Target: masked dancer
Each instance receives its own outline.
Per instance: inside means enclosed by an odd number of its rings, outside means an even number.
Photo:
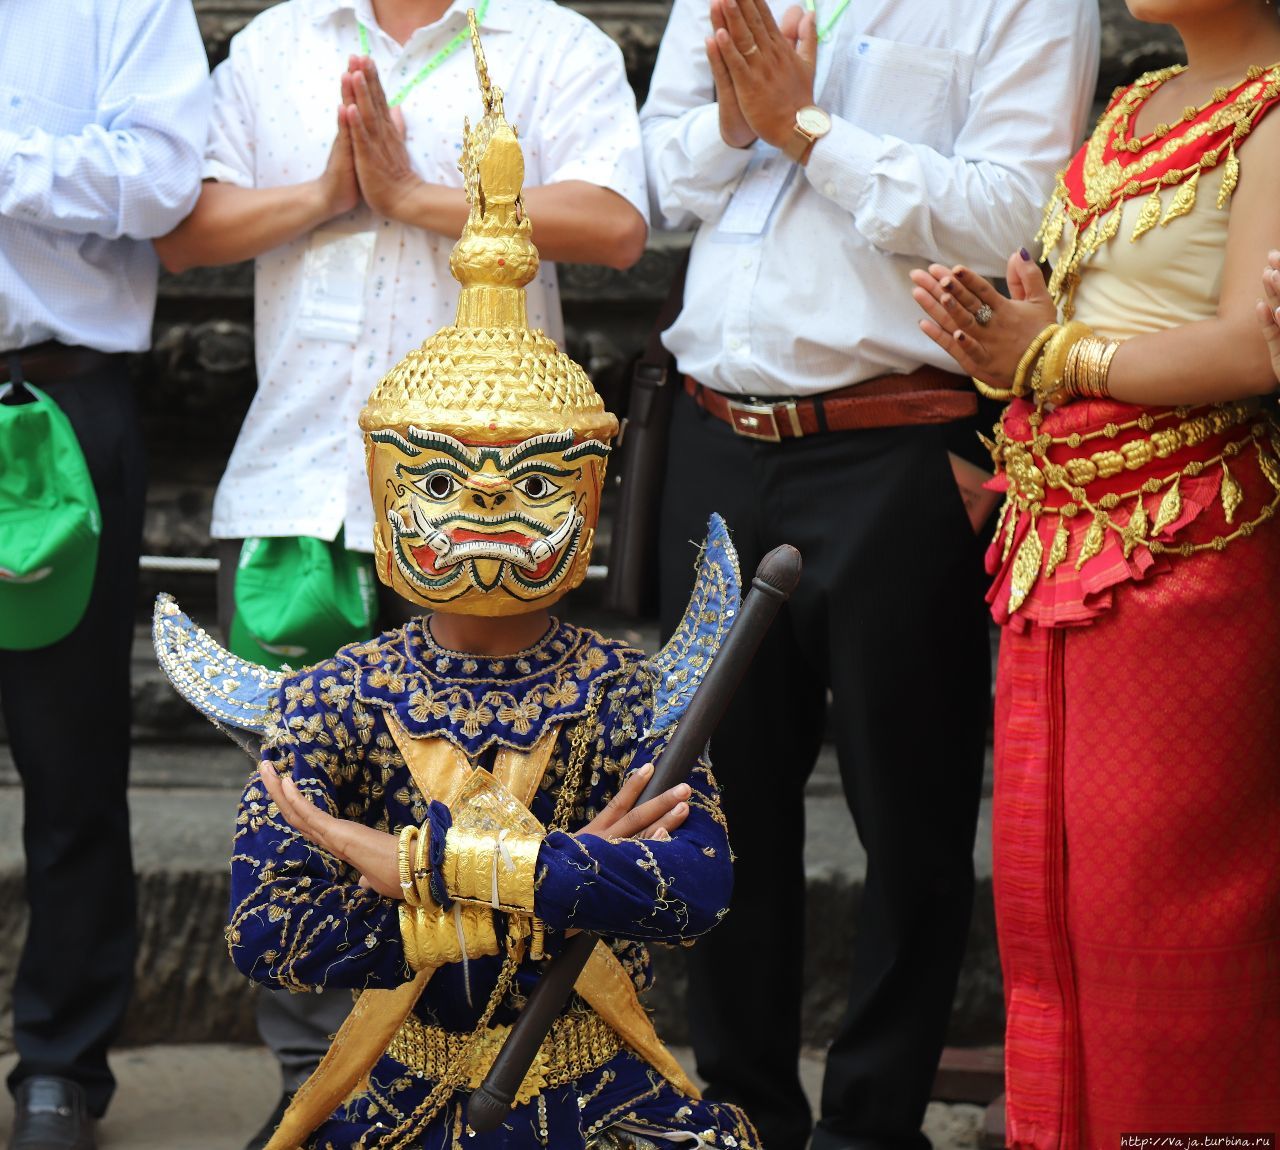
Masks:
[[[407,355],[378,385],[361,414],[376,518],[374,553],[380,579],[432,613],[280,681],[257,727],[265,732],[262,768],[242,796],[232,863],[231,953],[240,969],[263,984],[303,992],[322,987],[364,992],[313,1078],[297,1093],[269,1148],[640,1147],[677,1143],[755,1150],[758,1138],[739,1110],[704,1103],[657,1037],[637,995],[652,981],[644,940],[689,941],[714,926],[728,902],[732,863],[715,785],[705,762],[688,783],[630,809],[736,608],[737,563],[721,525],[713,525],[687,624],[657,659],[550,617],[547,609],[584,578],[594,536],[609,439],[617,428],[582,370],[527,322],[524,289],[539,265],[521,198],[524,157],[471,28],[486,115],[468,132],[462,158],[470,215],[451,262],[462,287],[456,322]],[[534,982],[571,927],[606,934],[539,1052],[504,1125],[486,1137],[469,1134],[464,1111]],[[172,673],[231,697],[247,683],[276,681],[198,639],[169,602],[158,612],[158,645]],[[231,702],[205,707],[224,722]]]

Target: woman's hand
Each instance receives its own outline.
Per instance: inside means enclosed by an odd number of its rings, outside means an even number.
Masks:
[[[1257,312],[1269,350],[1273,370],[1280,383],[1280,251],[1272,250],[1268,256],[1268,265],[1262,273],[1262,284],[1263,298],[1258,301]]]
[[[691,793],[690,785],[681,783],[635,808],[636,802],[653,772],[653,764],[646,764],[627,778],[617,793],[594,819],[576,833],[590,834],[609,839],[637,838],[663,841],[686,820],[689,813],[688,799]]]
[[[1057,319],[1056,307],[1040,271],[1025,249],[1011,256],[1006,270],[1012,298],[1003,297],[989,281],[961,265],[951,269],[933,263],[927,271],[912,270],[913,297],[929,318],[920,320],[919,328],[954,359],[964,372],[1002,389],[1011,386],[1018,363],[1037,334]]]
[[[259,768],[260,778],[285,821],[305,838],[360,871],[362,885],[385,897],[402,898],[403,893],[399,885],[398,837],[354,821],[335,817],[319,809],[304,796],[290,776],[278,774],[273,766],[264,762]]]

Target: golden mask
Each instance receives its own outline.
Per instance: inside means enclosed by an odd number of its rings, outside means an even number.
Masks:
[[[583,370],[527,321],[525,287],[537,273],[538,257],[522,202],[523,157],[515,130],[504,118],[502,91],[491,85],[472,13],[468,17],[485,114],[474,128],[467,122],[460,165],[471,211],[451,258],[451,270],[462,286],[456,320],[409,354],[378,383],[361,415],[375,515],[375,556],[379,577],[400,595],[428,607],[497,617],[548,606],[584,579],[596,527],[609,440],[618,428]]]

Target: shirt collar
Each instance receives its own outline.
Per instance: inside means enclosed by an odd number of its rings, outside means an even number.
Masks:
[[[479,18],[482,0],[453,0],[441,19],[442,24],[455,20],[455,13],[461,14],[461,23],[465,23],[465,14],[468,7],[476,8],[481,31],[508,32],[515,30],[516,24],[509,0],[489,0],[488,9],[483,18]],[[374,22],[371,0],[300,0],[313,22],[319,23],[341,12],[352,12],[367,25]]]

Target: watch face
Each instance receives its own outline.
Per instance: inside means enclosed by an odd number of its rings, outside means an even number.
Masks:
[[[800,108],[796,114],[796,124],[807,134],[814,137],[822,136],[830,130],[831,121],[827,112],[817,106],[812,105]]]

